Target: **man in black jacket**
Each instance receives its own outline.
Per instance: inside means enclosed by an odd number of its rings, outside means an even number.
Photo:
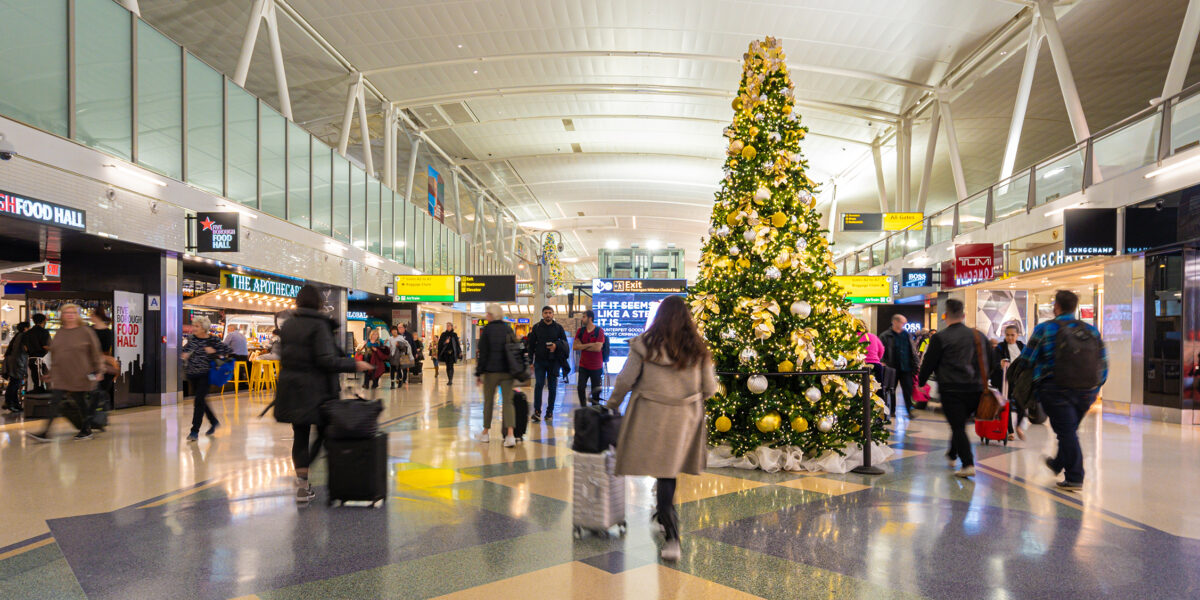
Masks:
[[[976,409],[988,378],[987,368],[992,363],[990,344],[982,333],[963,324],[965,316],[963,302],[950,298],[946,303],[945,321],[949,325],[932,337],[920,369],[919,384],[924,385],[932,374],[936,371],[943,411],[952,431],[951,447],[946,456],[952,466],[955,459],[961,459],[963,467],[954,473],[959,477],[970,477],[975,475],[974,461],[970,441],[965,430],[967,419]],[[982,362],[979,353],[983,353]]]
[[[42,379],[41,369],[41,360],[48,354],[51,341],[51,335],[44,325],[47,319],[44,314],[38,313],[31,316],[34,326],[25,332],[23,341],[29,361],[29,376],[35,393],[42,393],[47,391],[45,384]],[[40,360],[34,362],[35,358]]]
[[[515,443],[514,431],[516,411],[512,403],[513,397],[514,379],[510,371],[507,356],[507,344],[518,342],[511,327],[504,319],[503,309],[497,304],[491,304],[486,308],[488,323],[480,332],[477,347],[477,360],[475,372],[477,384],[483,386],[483,430],[479,437],[480,443],[489,443],[496,389],[500,387],[502,399],[502,429],[506,434],[504,447],[513,447]]]
[[[452,323],[447,323],[446,328],[439,338],[437,345],[437,357],[445,367],[448,378],[448,385],[452,385],[454,373],[454,364],[458,361],[462,359],[462,349],[458,334],[454,331],[454,327]]]
[[[533,326],[527,338],[527,348],[534,365],[535,382],[533,408],[531,420],[536,422],[542,419],[551,421],[556,397],[560,355],[565,355],[568,343],[564,328],[554,320],[554,311],[549,305],[542,308],[542,320]],[[542,391],[548,385],[547,407],[545,413],[541,413]]]
[[[919,356],[914,338],[905,328],[908,320],[903,315],[897,314],[892,317],[890,329],[880,334],[879,338],[884,346],[883,364],[897,370],[897,380],[902,390],[908,416],[912,418],[914,414],[913,390],[914,376],[919,367]]]

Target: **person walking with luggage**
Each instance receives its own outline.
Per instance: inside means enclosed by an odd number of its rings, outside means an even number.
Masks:
[[[599,405],[601,398],[601,392],[603,384],[604,364],[602,352],[605,341],[605,334],[603,330],[595,325],[595,314],[593,310],[585,310],[582,319],[583,326],[575,334],[575,348],[581,352],[577,364],[577,389],[580,406],[588,406],[587,391],[588,382],[591,381],[591,402]]]
[[[461,360],[463,355],[462,348],[458,334],[454,330],[454,325],[448,322],[445,329],[438,340],[437,348],[438,356],[441,362],[445,367],[447,375],[447,385],[452,385],[454,374],[454,367],[455,363]]]
[[[480,332],[478,341],[475,373],[477,385],[481,385],[483,393],[483,428],[479,438],[480,443],[489,443],[496,389],[500,388],[502,407],[502,430],[505,434],[504,447],[515,447],[515,408],[513,404],[513,391],[515,380],[510,370],[508,353],[510,344],[517,344],[518,340],[510,324],[506,322],[503,310],[499,304],[489,304],[486,308],[486,317],[488,322]]]
[[[1018,338],[1018,327],[1014,325],[1007,325],[1004,330],[1004,339],[994,347],[993,357],[996,362],[991,366],[991,386],[999,390],[1004,389],[1004,380],[1006,371],[1010,364],[1019,357],[1025,346]],[[1009,389],[1007,398],[1010,408],[1016,416],[1015,428],[1011,418],[1008,427],[1009,440],[1015,435],[1021,439],[1025,440],[1025,430],[1027,419],[1021,403],[1013,401],[1012,389]]]
[[[629,342],[630,354],[617,379],[607,406],[614,410],[619,408],[628,392],[632,392],[618,438],[615,471],[617,475],[651,476],[657,478],[657,520],[664,528],[666,539],[660,555],[665,560],[674,561],[680,558],[678,518],[673,503],[677,478],[680,473],[699,474],[706,467],[707,437],[705,401],[718,390],[714,369],[706,343],[699,333],[688,306],[681,296],[670,296],[661,303],[654,321],[646,331]]]
[[[388,361],[387,346],[381,339],[379,328],[374,328],[369,331],[367,339],[358,349],[363,361],[369,363],[374,368],[364,373],[364,389],[378,389],[379,380],[383,374],[384,368]]]
[[[42,379],[42,361],[49,351],[51,340],[51,335],[44,325],[47,320],[45,314],[37,313],[32,316],[33,327],[29,329],[23,339],[28,359],[28,374],[34,393],[42,393],[46,391],[45,383]]]
[[[1020,358],[1033,366],[1034,394],[1044,410],[1058,439],[1057,456],[1044,458],[1045,465],[1056,475],[1063,472],[1066,477],[1056,485],[1067,490],[1082,488],[1084,476],[1083,457],[1077,433],[1078,427],[1096,399],[1099,389],[1107,379],[1107,353],[1099,332],[1094,326],[1074,317],[1079,297],[1071,291],[1059,290],[1055,296],[1053,311],[1056,318],[1036,325]]]
[[[535,379],[533,409],[531,420],[535,422],[544,419],[548,421],[552,419],[557,390],[557,381],[559,370],[559,349],[565,350],[568,343],[564,328],[554,320],[554,310],[549,306],[544,306],[541,311],[542,319],[532,327],[527,337],[527,350],[533,362]],[[548,387],[545,413],[541,413],[543,389]]]
[[[389,348],[391,379],[391,387],[395,388],[406,383],[408,371],[413,363],[411,346],[403,334],[405,328],[403,324],[397,327],[393,327],[392,334],[389,339]]]
[[[952,467],[955,460],[961,460],[962,466],[954,475],[964,478],[975,476],[974,459],[970,441],[965,429],[968,418],[976,410],[988,380],[987,367],[992,364],[990,346],[982,333],[965,325],[964,305],[959,299],[948,299],[945,305],[945,328],[932,337],[919,373],[919,385],[925,385],[932,374],[936,373],[945,417],[951,428],[951,447],[946,456]]]
[[[14,334],[5,350],[3,364],[3,374],[7,381],[5,392],[4,408],[15,414],[24,411],[21,402],[21,392],[25,385],[28,366],[28,355],[24,345],[23,337],[30,325],[26,322],[20,322],[14,328]]]
[[[207,317],[197,315],[192,318],[192,332],[181,351],[180,359],[184,362],[186,375],[194,398],[192,425],[186,441],[194,442],[198,440],[199,431],[205,417],[207,416],[210,426],[205,435],[213,436],[220,423],[206,401],[210,390],[209,372],[212,368],[212,360],[219,358],[232,358],[232,349],[210,334],[211,323]]]
[[[908,417],[914,419],[915,409],[913,394],[914,376],[920,368],[916,343],[912,336],[905,328],[907,320],[903,315],[897,314],[891,318],[891,327],[878,337],[884,346],[883,363],[897,371],[897,380],[903,393]]]
[[[62,407],[65,399],[73,404],[80,414],[79,429],[75,440],[92,440],[90,425],[91,416],[89,410],[88,393],[95,388],[102,375],[104,367],[99,342],[91,328],[84,326],[79,306],[67,303],[59,308],[61,326],[50,343],[51,367],[49,374],[50,386],[54,396],[53,402],[56,409]],[[26,432],[33,439],[39,442],[50,442],[49,433],[56,416],[51,415],[46,421],[45,429],[39,433]]]
[[[313,285],[305,285],[298,291],[294,313],[280,328],[281,345],[280,366],[274,405],[274,416],[278,422],[291,424],[293,432],[292,458],[297,479],[296,502],[305,505],[315,496],[308,479],[310,466],[320,449],[323,442],[321,408],[322,403],[339,398],[340,391],[338,373],[368,372],[376,368],[370,364],[350,358],[337,346],[335,333],[339,326],[330,316],[321,310],[322,300],[320,292]],[[317,428],[317,439],[310,445],[313,428]]]

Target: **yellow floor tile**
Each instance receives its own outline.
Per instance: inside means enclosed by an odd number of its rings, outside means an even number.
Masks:
[[[757,481],[708,473],[697,476],[687,475],[681,475],[677,484],[676,499],[676,504],[701,500],[727,494],[760,487],[767,484]]]
[[[577,600],[624,600],[718,598],[725,600],[751,600],[758,597],[657,564],[648,565],[618,574],[612,574],[580,562],[572,562],[529,573],[439,597],[444,600],[487,600],[510,597],[532,597]]]
[[[855,492],[869,488],[870,486],[819,477],[807,477],[777,484],[795,489],[810,491],[831,495],[841,495]]]

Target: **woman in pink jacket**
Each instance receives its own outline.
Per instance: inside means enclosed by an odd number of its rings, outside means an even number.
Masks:
[[[864,361],[872,366],[871,368],[878,370],[878,366],[882,363],[882,357],[884,353],[884,347],[880,339],[876,335],[869,332],[863,322],[860,319],[857,323],[857,330],[859,334],[859,341],[865,345],[865,357]]]

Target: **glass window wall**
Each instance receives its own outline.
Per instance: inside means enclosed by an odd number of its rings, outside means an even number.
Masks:
[[[259,121],[260,129],[260,193],[261,201],[260,210],[281,219],[287,219],[287,203],[286,188],[287,160],[286,119],[263,102],[259,101],[260,115]]]
[[[380,232],[382,219],[381,210],[381,183],[373,178],[368,178],[367,187],[366,222],[366,237],[368,250],[377,255],[382,255],[381,240]]]
[[[223,135],[224,103],[223,89],[224,81],[222,75],[194,56],[187,54],[186,59],[186,95],[187,139],[186,172],[188,182],[200,188],[224,196],[224,139]]]
[[[366,177],[364,171],[352,166],[350,178],[350,205],[351,237],[353,245],[360,248],[366,248],[367,244],[365,227],[366,219]]]
[[[0,69],[0,114],[63,137],[69,136],[68,101],[68,17],[66,0],[0,0],[0,14],[7,16],[0,20]]]
[[[312,226],[314,230],[325,235],[332,235],[332,190],[331,177],[333,152],[331,148],[322,143],[314,141],[312,145],[313,149],[312,168]]]
[[[225,126],[227,169],[226,196],[241,204],[258,208],[258,99],[231,81],[226,80],[226,121]]]
[[[132,20],[129,12],[111,0],[76,0],[75,53],[76,81],[75,99],[76,139],[89,146],[128,160],[132,158],[132,106]]]
[[[137,160],[139,164],[177,180],[182,180],[183,114],[183,66],[181,48],[168,38],[141,20],[137,24]]]
[[[333,166],[333,238],[343,242],[350,242],[350,163],[338,154],[332,156]]]
[[[312,228],[310,199],[311,183],[310,175],[311,147],[311,137],[302,127],[288,121],[287,126],[287,219],[291,222],[306,228]]]
[[[382,235],[381,244],[384,258],[394,259],[395,255],[395,220],[394,209],[396,194],[384,186],[381,190],[381,222],[380,227]]]

